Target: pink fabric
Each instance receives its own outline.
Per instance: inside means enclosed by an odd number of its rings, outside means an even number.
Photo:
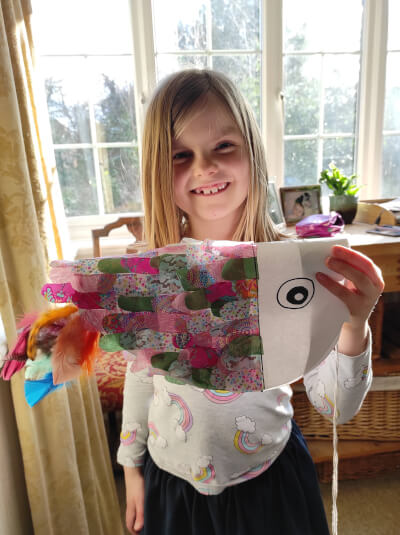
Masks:
[[[105,293],[111,291],[115,283],[116,279],[116,274],[100,274],[96,275],[74,274],[71,279],[71,284],[76,291],[83,292],[98,292]]]
[[[216,365],[218,360],[218,355],[216,351],[210,348],[198,347],[193,347],[188,349],[188,353],[190,364],[193,368],[208,368],[212,367]]]
[[[330,215],[317,214],[306,217],[296,224],[296,233],[302,237],[312,237],[316,236],[321,237],[329,237],[343,231],[344,227],[343,217],[338,212],[331,212]]]
[[[150,265],[151,258],[129,257],[123,257],[121,260],[121,265],[126,268],[130,271],[134,273],[159,274],[159,269],[155,268]]]
[[[231,282],[219,282],[208,287],[205,291],[207,300],[210,302],[213,302],[225,296],[231,296],[235,297],[236,293],[233,291]]]
[[[43,286],[42,291],[42,295],[44,295],[49,302],[56,303],[61,303],[70,302],[72,297],[75,292],[73,288],[70,283],[63,283],[59,284],[47,284]]]

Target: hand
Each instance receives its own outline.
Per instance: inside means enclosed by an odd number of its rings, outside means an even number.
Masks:
[[[144,524],[144,498],[145,494],[144,479],[140,468],[124,467],[126,492],[126,526],[129,532],[133,535],[138,535]]]
[[[367,256],[345,247],[337,245],[332,247],[331,255],[326,260],[327,267],[346,278],[344,285],[339,283],[323,273],[318,272],[315,277],[325,288],[344,302],[350,312],[350,321],[344,324],[339,342],[339,350],[349,355],[356,355],[362,352],[365,345],[367,326],[367,321],[384,288],[384,283],[380,269]]]

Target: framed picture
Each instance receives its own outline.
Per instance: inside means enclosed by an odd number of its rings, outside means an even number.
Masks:
[[[268,180],[268,211],[271,218],[274,224],[279,226],[280,225],[284,226],[285,222],[282,211],[279,198],[277,192],[276,186],[274,181]]]
[[[308,185],[306,186],[281,187],[280,190],[281,203],[285,220],[287,224],[294,224],[307,216],[314,214],[322,213],[321,206],[321,189],[320,185]]]

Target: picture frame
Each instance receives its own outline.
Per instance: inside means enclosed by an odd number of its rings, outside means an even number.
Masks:
[[[274,180],[268,180],[268,212],[274,224],[278,226],[285,226],[285,220],[283,214],[282,209]]]
[[[286,187],[281,187],[280,192],[281,204],[286,224],[291,225],[310,215],[322,213],[321,204],[321,186],[317,184],[315,185],[310,185]]]

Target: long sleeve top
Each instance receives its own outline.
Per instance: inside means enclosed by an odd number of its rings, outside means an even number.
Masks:
[[[126,374],[121,439],[117,459],[120,464],[128,466],[141,466],[147,448],[155,463],[162,469],[188,481],[202,494],[219,494],[227,487],[250,479],[265,471],[277,459],[290,437],[293,412],[291,401],[292,388],[288,385],[259,392],[237,393],[199,388],[191,385],[176,384],[162,375],[152,375],[149,369],[133,374],[128,365]],[[338,423],[343,423],[351,419],[359,410],[372,382],[371,351],[371,334],[369,330],[367,347],[362,354],[352,357],[332,351],[320,365],[304,376],[304,383],[309,400],[320,413],[329,418],[333,416],[333,402],[336,392]]]

